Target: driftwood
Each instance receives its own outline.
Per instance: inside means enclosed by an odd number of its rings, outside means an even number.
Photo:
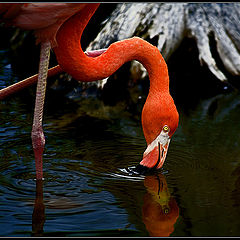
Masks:
[[[185,37],[194,38],[196,42],[199,52],[199,59],[201,64],[206,64],[211,72],[221,81],[227,81],[227,78],[221,69],[216,65],[216,60],[211,52],[209,37],[211,33],[214,37],[218,54],[225,68],[231,75],[240,75],[240,3],[119,3],[108,19],[102,24],[102,28],[98,35],[88,46],[87,50],[103,48],[106,48],[113,42],[134,36],[138,36],[151,42],[157,46],[164,57],[166,61],[180,44]],[[132,73],[137,69],[142,71],[141,77],[146,76],[146,72],[140,63],[133,61],[131,67]],[[101,81],[99,86],[103,86],[106,82],[106,79]]]
[[[229,76],[238,76],[237,81],[240,75],[240,3],[118,3],[110,15],[105,12],[109,12],[107,4],[103,3],[101,15],[109,15],[110,16],[101,23],[102,27],[95,39],[90,43],[86,49],[87,51],[110,47],[111,43],[135,36],[138,36],[157,46],[165,59],[167,61],[174,52],[180,45],[185,38],[190,38],[195,40],[198,49],[199,63],[207,66],[211,73],[222,82],[229,83]],[[127,66],[130,66],[131,79],[140,79],[146,77],[147,73],[144,67],[138,61],[133,61]],[[108,80],[106,79],[97,82],[87,83],[79,83],[82,89],[87,89],[93,85],[102,88]],[[65,79],[71,79],[67,73]],[[213,46],[214,51],[211,49],[213,44],[217,46]],[[215,39],[214,43],[209,40]],[[222,62],[220,65],[219,60]]]

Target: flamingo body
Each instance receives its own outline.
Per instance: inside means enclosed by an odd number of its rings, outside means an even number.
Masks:
[[[13,25],[20,28],[27,30],[34,30],[37,42],[38,43],[50,40],[52,47],[56,46],[56,34],[60,26],[70,17],[75,14],[82,9],[88,4],[84,3],[20,3],[16,4],[8,3],[0,3],[0,12],[2,20],[9,25]]]
[[[136,60],[142,63],[148,72],[150,83],[150,87],[148,96],[142,112],[142,125],[144,134],[147,144],[147,148],[143,155],[143,159],[140,164],[150,168],[154,167],[161,168],[165,160],[170,140],[178,125],[178,113],[173,100],[169,92],[169,79],[167,66],[162,56],[156,47],[138,37],[123,40],[111,44],[107,50],[101,50],[86,54],[82,50],[80,42],[83,31],[94,13],[99,6],[99,3],[34,3],[12,4],[2,3],[0,6],[0,13],[5,22],[19,27],[24,29],[35,30],[35,34],[37,42],[41,42],[41,51],[36,99],[32,137],[35,156],[37,179],[43,179],[42,166],[42,153],[44,148],[45,140],[42,129],[42,115],[46,84],[47,71],[50,51],[50,47],[52,47],[56,55],[59,65],[58,71],[64,71],[68,73],[77,80],[89,82],[104,79],[112,74],[125,63],[132,60]]]

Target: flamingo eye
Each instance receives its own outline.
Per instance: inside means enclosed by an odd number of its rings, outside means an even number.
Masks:
[[[162,211],[164,211],[164,214],[168,214],[169,212],[169,208],[166,208]]]
[[[164,133],[165,132],[169,132],[170,130],[170,129],[166,124],[163,128]]]

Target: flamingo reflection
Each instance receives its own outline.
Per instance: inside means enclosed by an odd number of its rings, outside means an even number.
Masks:
[[[169,236],[174,230],[174,226],[179,216],[179,209],[175,200],[169,193],[166,180],[163,174],[159,174],[156,176],[145,176],[144,184],[148,192],[144,196],[144,203],[142,209],[142,218],[147,230],[151,236],[156,236],[160,237]]]
[[[174,230],[174,226],[179,216],[179,209],[175,200],[171,195],[168,189],[166,180],[163,174],[157,174],[159,175],[146,176],[144,180],[144,185],[147,189],[147,193],[145,194],[143,199],[142,214],[142,218],[146,228],[150,236],[156,237],[160,237],[169,236]],[[39,237],[44,235],[43,229],[45,221],[45,208],[43,196],[43,180],[36,180],[36,195],[32,217],[32,236]],[[74,203],[67,207],[76,207]],[[69,204],[64,204],[65,208]],[[58,203],[55,207],[59,208]]]

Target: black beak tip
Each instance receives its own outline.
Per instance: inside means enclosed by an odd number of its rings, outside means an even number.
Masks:
[[[140,164],[138,164],[134,169],[134,171],[141,175],[146,175],[154,173],[156,170],[156,168],[149,168]]]

